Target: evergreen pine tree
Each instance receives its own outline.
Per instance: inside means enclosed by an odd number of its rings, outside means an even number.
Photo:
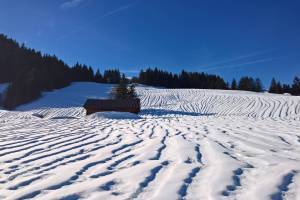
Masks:
[[[232,90],[236,90],[237,88],[237,83],[235,79],[233,79],[231,84],[231,88]]]
[[[277,82],[274,77],[271,82],[271,84],[269,88],[269,92],[271,93],[282,94],[283,90],[281,83],[279,81]]]
[[[127,83],[125,81],[121,80],[119,84],[114,88],[113,87],[112,94],[112,98],[115,99],[127,99],[128,97],[128,90]]]
[[[300,95],[300,79],[296,76],[293,81],[292,88],[292,94],[295,95]]]
[[[238,89],[241,90],[250,91],[254,91],[255,86],[253,82],[254,82],[252,78],[248,77],[242,77],[239,82],[239,84]]]
[[[270,93],[277,93],[278,89],[277,91],[277,83],[275,79],[276,78],[273,78],[270,85],[269,90]]]
[[[107,83],[116,84],[120,83],[121,77],[120,71],[118,70],[105,70],[103,77],[104,81]]]
[[[94,81],[98,83],[102,83],[103,81],[102,75],[101,74],[99,70],[100,69],[98,69],[95,74],[94,79]]]
[[[128,91],[128,98],[137,98],[137,96],[135,88],[135,84],[131,84]]]
[[[292,90],[291,92],[291,88],[289,84],[283,84],[282,89],[282,93],[287,93],[291,94]]]
[[[256,78],[255,81],[255,91],[257,92],[261,92],[263,89],[262,83],[260,79],[258,78]]]
[[[283,91],[281,83],[278,81],[277,83],[276,90],[277,95],[278,94],[282,94],[283,92],[281,91]]]

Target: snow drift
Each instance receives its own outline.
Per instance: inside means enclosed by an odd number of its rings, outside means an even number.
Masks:
[[[77,83],[67,88],[45,94],[39,101],[21,107],[16,112],[0,111],[0,199],[163,199],[253,199],[257,200],[270,199],[300,199],[300,97],[237,91],[177,89],[158,89],[138,86],[137,91],[142,101],[142,111],[138,119],[126,113],[97,113],[87,117],[80,106],[87,97],[102,97],[110,89],[107,85],[88,83]]]

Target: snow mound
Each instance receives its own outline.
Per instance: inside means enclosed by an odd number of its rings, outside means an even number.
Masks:
[[[94,119],[96,118],[101,119],[105,118],[106,119],[140,119],[142,118],[138,115],[133,113],[125,112],[99,112],[92,114],[87,117]]]

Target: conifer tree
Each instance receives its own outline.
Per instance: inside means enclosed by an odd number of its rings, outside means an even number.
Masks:
[[[112,94],[112,98],[115,99],[127,99],[128,97],[128,87],[126,82],[122,80],[121,80],[119,84],[114,88],[113,87]]]
[[[280,82],[278,80],[276,88],[276,93],[278,94],[282,94],[283,93],[282,90],[282,86]]]
[[[258,78],[256,78],[255,81],[255,91],[257,92],[261,92],[263,89],[262,83],[260,79]]]
[[[293,81],[292,88],[292,94],[295,95],[300,95],[300,81],[299,77],[296,76]]]
[[[100,69],[98,69],[95,74],[94,79],[94,81],[98,83],[102,83],[103,82],[103,78],[99,70]]]
[[[283,84],[282,87],[282,93],[290,93],[291,95],[292,92],[291,88],[289,84]]]
[[[237,88],[237,83],[235,79],[233,79],[231,84],[231,88],[232,90],[236,90]]]
[[[275,79],[276,78],[272,78],[271,83],[269,88],[269,92],[272,93],[276,93],[277,89],[277,83]]]
[[[277,82],[274,77],[271,82],[271,84],[269,88],[269,92],[272,93],[281,94],[283,90],[282,87],[281,83],[279,81]]]
[[[128,97],[131,98],[137,98],[137,96],[135,88],[135,84],[131,84],[128,91]]]
[[[238,90],[239,88],[239,90],[252,91],[256,91],[255,89],[256,87],[254,79],[250,77],[242,77],[239,82]]]
[[[105,70],[103,77],[104,81],[107,83],[116,84],[120,83],[121,77],[120,71],[118,70]]]

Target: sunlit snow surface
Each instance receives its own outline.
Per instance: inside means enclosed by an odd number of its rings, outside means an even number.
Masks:
[[[300,97],[235,91],[175,89],[171,90],[146,87],[138,87],[137,91],[142,101],[142,112],[138,117],[125,113],[107,113],[85,116],[85,111],[79,106],[83,104],[86,98],[99,98],[107,96],[110,86],[90,83],[76,83],[67,88],[44,94],[43,98],[33,103],[20,107],[14,112],[0,111],[0,199],[93,199],[97,200],[108,199],[159,199],[163,200],[184,199],[247,199],[251,200],[268,199],[276,200],[287,199],[300,199]]]

